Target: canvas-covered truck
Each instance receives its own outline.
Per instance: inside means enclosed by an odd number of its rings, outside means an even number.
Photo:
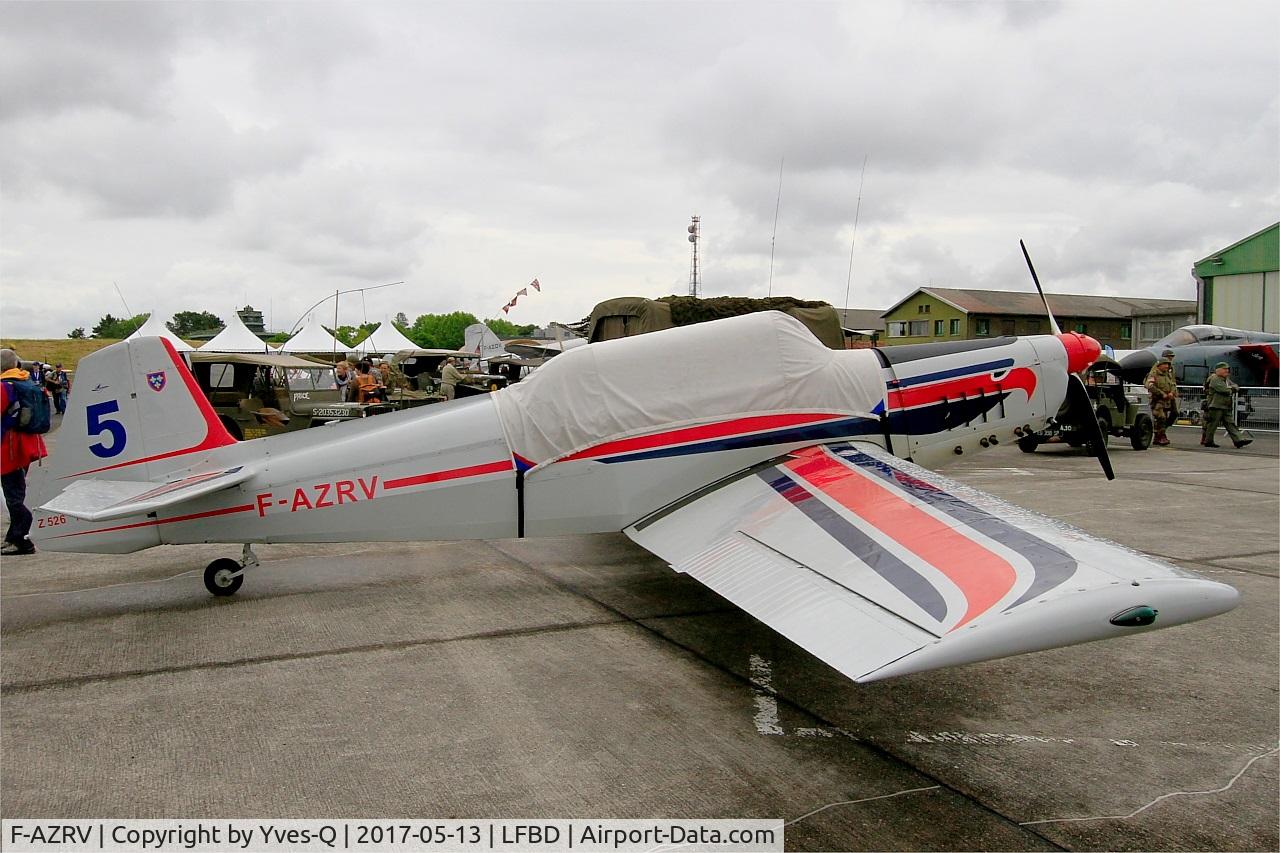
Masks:
[[[389,358],[389,362],[394,369],[402,373],[411,389],[430,395],[435,402],[445,399],[439,392],[440,374],[446,359],[453,357],[467,380],[456,387],[456,394],[459,398],[484,394],[506,387],[508,380],[506,376],[482,373],[471,367],[479,360],[476,353],[459,350],[425,348],[399,351]]]
[[[341,401],[333,365],[299,356],[275,353],[212,353],[192,352],[188,357],[197,383],[232,436],[240,440],[248,440],[337,421],[351,420],[393,410],[394,406],[386,404],[363,404]]]

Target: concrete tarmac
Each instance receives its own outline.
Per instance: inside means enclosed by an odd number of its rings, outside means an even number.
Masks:
[[[1243,604],[1226,616],[1166,631],[857,686],[619,534],[536,540],[263,547],[238,596],[215,600],[204,591],[199,573],[215,557],[238,556],[239,546],[166,546],[126,556],[52,554],[5,559],[0,567],[0,813],[3,817],[782,818],[789,850],[1057,849],[1277,850],[1277,763],[1280,468],[1274,434],[1241,451],[1200,449],[1197,430],[1174,429],[1175,447],[1138,452],[1112,441],[1117,481],[1106,483],[1093,460],[1060,445],[1025,454],[1006,446],[960,461],[946,472],[976,487],[1238,587]]]

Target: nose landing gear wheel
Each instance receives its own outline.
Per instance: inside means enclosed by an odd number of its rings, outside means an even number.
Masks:
[[[215,596],[229,596],[234,594],[241,586],[243,582],[242,565],[236,560],[229,558],[220,558],[210,563],[203,572],[203,580],[207,590]]]

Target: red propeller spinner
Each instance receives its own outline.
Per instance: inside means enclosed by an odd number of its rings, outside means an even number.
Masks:
[[[1055,335],[1062,342],[1067,355],[1067,372],[1072,373],[1078,373],[1084,370],[1094,363],[1101,354],[1102,349],[1098,341],[1087,335],[1076,332],[1060,332]]]

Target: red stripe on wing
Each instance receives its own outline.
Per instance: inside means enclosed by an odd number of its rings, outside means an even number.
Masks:
[[[986,612],[1011,590],[1017,578],[1016,570],[1005,559],[908,501],[887,483],[863,476],[816,447],[799,451],[786,466],[843,506],[946,575],[965,595],[969,607],[964,615],[950,630],[954,630]]]

